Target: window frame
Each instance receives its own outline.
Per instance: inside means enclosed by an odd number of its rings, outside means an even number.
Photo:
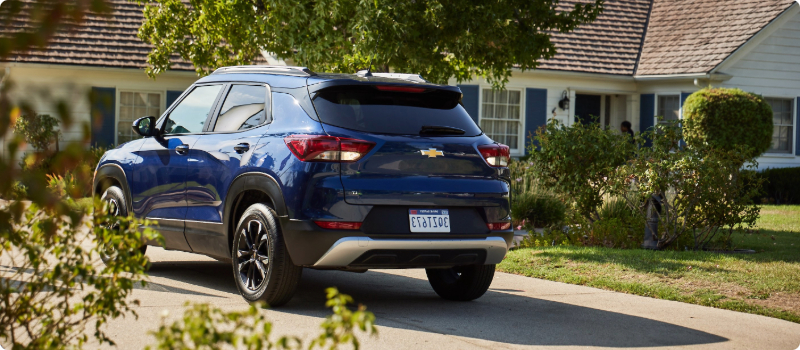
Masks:
[[[156,124],[161,135],[165,137],[179,135],[198,135],[207,133],[208,125],[211,119],[218,111],[220,107],[219,104],[224,91],[225,93],[230,83],[222,82],[208,82],[210,83],[194,84],[186,89],[183,93],[158,120]],[[204,123],[203,130],[199,132],[187,133],[174,133],[166,135],[163,134],[164,128],[166,124],[166,121],[175,108],[181,104],[186,97],[199,87],[208,86],[212,86],[214,85],[221,85],[222,87],[215,99]]]
[[[678,121],[681,121],[683,118],[682,111],[681,96],[681,92],[665,92],[663,93],[656,93],[655,95],[653,120],[653,125],[658,125],[659,121],[658,119],[659,113],[660,101],[660,97],[678,97]]]
[[[782,151],[772,151],[770,143],[770,148],[762,154],[762,156],[773,157],[788,157],[795,158],[797,139],[796,140],[797,126],[797,98],[793,97],[768,95],[762,95],[763,99],[789,100],[791,106],[790,115],[792,122],[792,131],[790,132],[791,142],[789,142],[789,148],[788,152]],[[774,129],[773,134],[774,136]]]
[[[221,94],[218,96],[207,123],[204,128],[203,134],[226,134],[243,132],[268,125],[275,121],[272,112],[273,108],[272,89],[270,85],[266,83],[240,82],[228,82],[223,89]],[[265,104],[265,115],[267,118],[268,122],[246,129],[229,131],[214,131],[213,129],[217,121],[225,99],[234,85],[264,86],[266,89],[265,101],[269,101]]]
[[[525,154],[525,133],[526,123],[525,116],[526,90],[524,87],[512,86],[506,86],[503,90],[512,91],[516,91],[520,92],[519,115],[519,126],[517,138],[517,145],[509,145],[511,155],[518,156]],[[488,89],[493,91],[491,85],[479,85],[479,95],[478,116],[477,125],[485,135],[491,137],[485,132],[481,126],[481,122],[484,118],[483,114],[484,100],[484,91]],[[511,119],[493,119],[492,120],[503,120],[510,121]]]
[[[166,111],[166,92],[164,91],[140,89],[136,89],[116,88],[115,119],[114,139],[115,145],[121,144],[119,141],[119,123],[121,122],[122,100],[122,92],[131,93],[137,93],[158,94],[160,99],[159,105],[158,107],[159,111]],[[132,122],[144,116],[139,116],[134,118]],[[142,137],[131,139],[130,141],[140,139]]]

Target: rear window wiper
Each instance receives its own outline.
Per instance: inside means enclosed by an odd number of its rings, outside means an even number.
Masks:
[[[465,134],[465,130],[453,127],[445,126],[427,126],[422,126],[422,127],[419,133],[421,135],[461,135]]]

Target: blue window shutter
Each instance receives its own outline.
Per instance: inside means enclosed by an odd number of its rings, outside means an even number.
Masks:
[[[458,86],[462,92],[462,104],[467,112],[475,122],[475,123],[479,125],[479,91],[480,87],[477,85],[458,85]]]
[[[114,145],[116,132],[115,100],[116,92],[115,88],[92,87],[91,98],[91,144],[97,146],[108,147]]]
[[[640,131],[643,132],[653,127],[654,123],[655,94],[640,94]],[[650,147],[652,143],[649,139],[644,145]]]
[[[528,138],[535,134],[536,130],[547,123],[547,89],[526,88],[525,113],[525,132],[524,137],[526,141],[525,144],[525,150],[527,154]],[[533,142],[537,146],[539,145],[532,138],[529,142]]]
[[[693,93],[689,92],[681,92],[680,97],[680,104],[681,108],[683,107],[685,100]]]
[[[180,97],[183,92],[184,91],[167,91],[166,94],[166,107],[168,110],[173,103]]]
[[[800,155],[800,124],[800,110],[800,97],[797,97],[796,100],[795,107],[796,115],[795,122],[793,126],[794,127],[796,132],[796,136],[795,141],[796,145],[795,149],[796,155]]]

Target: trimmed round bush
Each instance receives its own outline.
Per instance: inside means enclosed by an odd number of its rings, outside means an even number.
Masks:
[[[513,197],[511,202],[512,217],[515,221],[519,222],[523,220],[537,228],[547,227],[564,221],[566,213],[566,207],[564,203],[553,196],[548,194],[524,193]]]
[[[723,150],[732,150],[738,146],[746,146],[748,157],[756,157],[768,150],[771,144],[773,131],[773,116],[771,108],[762,97],[739,89],[717,88],[705,88],[692,94],[686,99],[683,109],[683,136],[689,146],[708,146]]]

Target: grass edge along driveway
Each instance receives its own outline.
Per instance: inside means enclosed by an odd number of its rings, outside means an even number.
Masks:
[[[687,251],[648,251],[640,249],[625,250],[599,247],[562,246],[541,248],[528,248],[511,251],[498,267],[500,271],[560,282],[582,285],[620,292],[762,315],[800,323],[800,206],[765,206],[757,225],[758,231],[751,234],[737,233],[733,236],[736,247],[756,250],[756,254],[727,254]]]

